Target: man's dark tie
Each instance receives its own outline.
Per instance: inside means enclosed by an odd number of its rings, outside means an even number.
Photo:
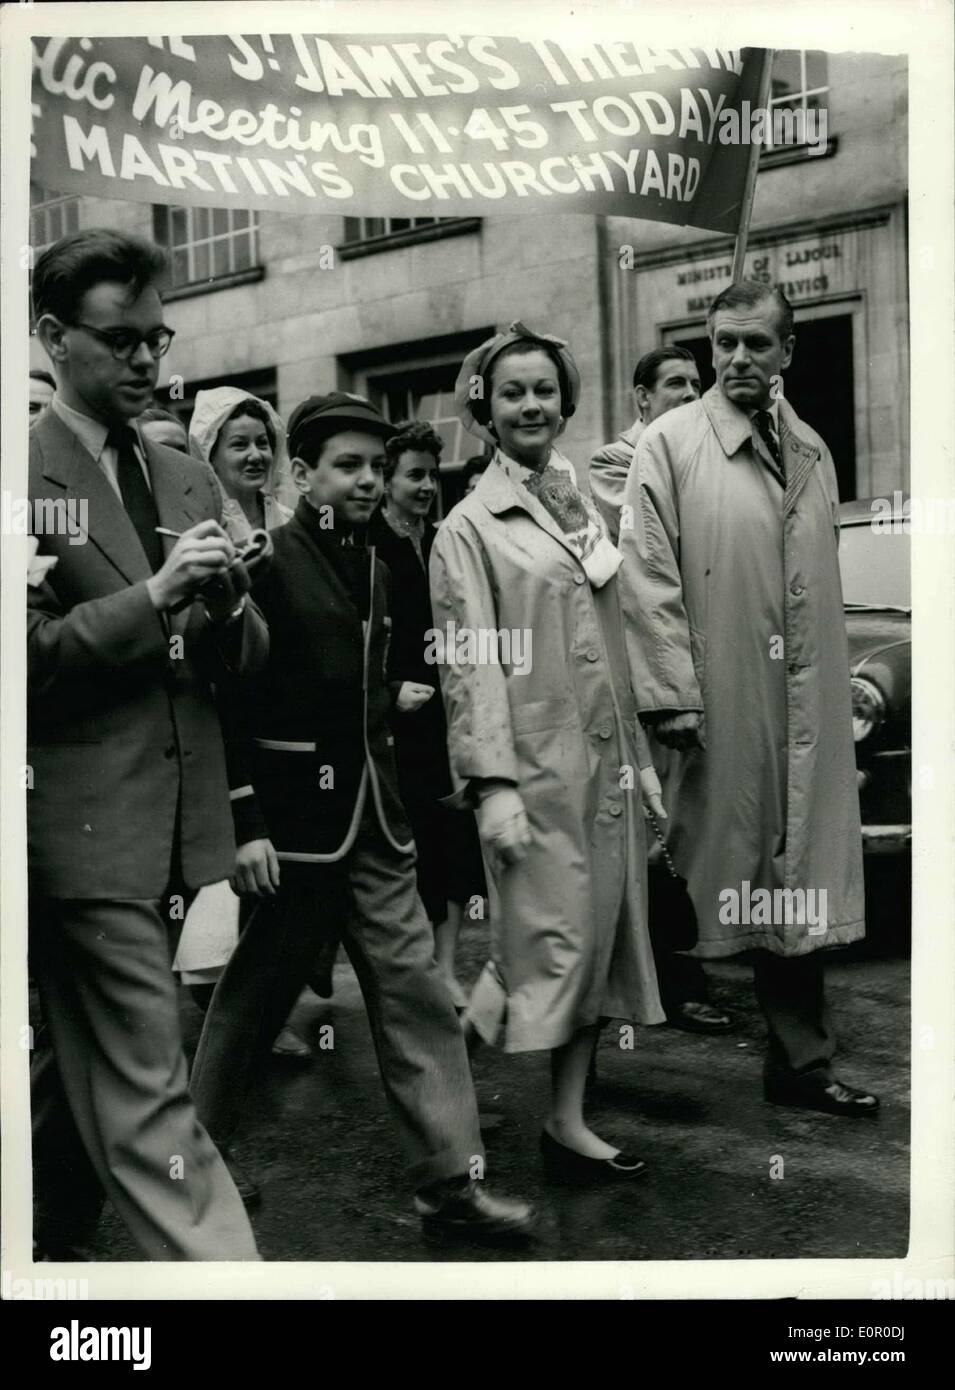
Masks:
[[[134,448],[136,436],[130,426],[113,426],[105,443],[116,450],[117,464],[117,479],[124,507],[135,528],[147,559],[154,573],[160,568],[164,560],[163,545],[155,530],[159,523],[158,510]]]
[[[785,472],[780,447],[772,428],[772,414],[766,410],[758,410],[755,415],[755,419],[759,432],[765,443],[780,473],[785,477]]]

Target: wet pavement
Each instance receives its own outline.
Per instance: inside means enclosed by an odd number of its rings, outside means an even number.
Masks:
[[[295,1024],[316,1049],[311,1063],[269,1060],[255,1081],[235,1157],[263,1186],[262,1203],[251,1217],[263,1257],[270,1261],[597,1260],[902,1257],[908,1241],[909,962],[903,949],[864,946],[834,956],[827,970],[828,995],[839,1042],[837,1072],[843,1080],[872,1088],[883,1100],[878,1117],[854,1120],[771,1106],[762,1100],[761,1071],[764,1029],[753,995],[751,969],[735,961],[707,965],[714,1003],[732,1011],[739,1025],[733,1034],[714,1038],[687,1034],[667,1027],[636,1028],[633,1051],[620,1048],[620,1025],[610,1024],[603,1035],[588,1116],[596,1132],[647,1161],[649,1174],[637,1182],[586,1190],[549,1187],[542,1177],[537,1142],[550,1084],[547,1053],[510,1055],[482,1048],[473,1065],[487,1148],[489,1180],[496,1189],[534,1200],[542,1215],[536,1241],[528,1250],[431,1246],[424,1241],[403,1179],[401,1159],[381,1088],[360,994],[350,965],[336,965],[334,999],[323,1002],[307,990],[297,1006]],[[111,1210],[101,1221],[96,1253],[101,1260],[135,1260],[137,1253]],[[470,983],[483,964],[487,932],[472,923],[462,937],[460,977]],[[195,1046],[201,1016],[184,992],[183,1023],[189,1050]],[[334,1047],[321,1048],[322,1028],[333,1024]]]

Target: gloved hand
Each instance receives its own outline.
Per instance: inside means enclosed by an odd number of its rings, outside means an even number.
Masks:
[[[645,816],[651,811],[659,821],[668,819],[662,799],[662,788],[655,768],[651,765],[639,770],[639,775]]]
[[[524,859],[532,838],[523,802],[515,787],[499,786],[482,793],[479,788],[480,803],[475,813],[481,841],[506,864],[513,864]]]

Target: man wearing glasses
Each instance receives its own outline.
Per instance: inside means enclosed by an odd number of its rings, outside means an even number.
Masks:
[[[235,854],[221,734],[209,682],[251,673],[266,660],[266,625],[229,568],[236,552],[219,522],[222,500],[211,469],[146,439],[129,424],[148,404],[171,339],[156,286],[166,264],[160,247],[110,230],[89,229],[64,238],[38,257],[32,283],[38,335],[54,369],[57,393],[29,434],[30,501],[76,498],[87,501],[88,532],[82,545],[60,535],[37,535],[38,556],[28,584],[28,760],[34,774],[28,801],[31,969],[39,988],[45,1028],[32,1064],[35,1240],[39,1258],[81,1259],[107,1195],[146,1259],[257,1259],[251,1228],[227,1167],[198,1121],[188,1093],[168,935],[199,886],[229,877]]]

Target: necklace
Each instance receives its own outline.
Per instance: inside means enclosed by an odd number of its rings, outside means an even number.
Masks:
[[[420,538],[424,532],[424,519],[420,517],[415,518],[411,521],[408,521],[385,508],[383,512],[385,519],[395,533],[404,538]]]

